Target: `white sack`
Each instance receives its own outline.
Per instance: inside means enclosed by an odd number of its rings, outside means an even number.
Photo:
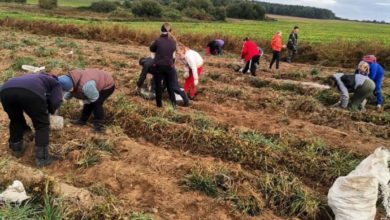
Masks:
[[[5,191],[0,194],[0,201],[4,202],[13,203],[19,203],[19,204],[31,197],[27,196],[26,192],[22,183],[21,181],[15,180],[11,186],[8,186],[8,187]]]

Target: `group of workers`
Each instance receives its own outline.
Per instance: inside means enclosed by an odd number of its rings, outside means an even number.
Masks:
[[[68,100],[73,97],[83,101],[83,108],[79,118],[70,122],[75,125],[86,126],[92,114],[94,115],[93,122],[95,132],[105,132],[103,103],[114,93],[115,87],[114,80],[110,74],[104,71],[96,69],[83,69],[81,70],[72,70],[64,75],[56,76],[45,73],[34,73],[12,78],[3,84],[0,90],[1,103],[10,120],[9,129],[10,134],[9,141],[9,146],[14,156],[22,158],[25,148],[25,138],[33,131],[28,125],[24,116],[24,112],[31,118],[35,132],[35,158],[37,167],[47,166],[52,163],[53,157],[48,153],[50,124],[49,116],[55,113],[64,100]],[[155,95],[151,98],[156,100],[157,107],[163,107],[162,99],[163,91],[167,90],[172,107],[176,108],[176,101],[180,98],[185,106],[189,106],[191,100],[195,99],[196,91],[205,61],[199,53],[177,42],[171,32],[171,27],[169,23],[164,23],[161,28],[161,36],[154,41],[150,47],[151,56],[140,59],[139,63],[143,68],[137,83],[137,90],[140,91],[143,87],[148,74],[153,75],[150,91]],[[381,88],[385,70],[377,63],[376,56],[368,55],[359,63],[355,74],[349,75],[338,73],[329,78],[329,84],[341,92],[341,100],[336,105],[346,109],[349,105],[349,92],[354,93],[350,102],[351,109],[364,109],[365,101],[373,91],[377,99],[377,104],[380,109],[383,102]],[[294,27],[287,44],[283,46],[282,39],[282,34],[279,30],[273,37],[271,43],[273,55],[269,68],[271,69],[275,62],[278,70],[282,49],[287,47],[288,51],[287,61],[291,63],[297,51],[299,27]],[[263,52],[252,39],[244,38],[241,58],[245,64],[240,70],[241,73],[251,73],[254,77]],[[207,53],[211,55],[222,55],[224,42],[221,38],[210,42],[207,46]],[[184,89],[179,84],[176,62],[184,63]]]

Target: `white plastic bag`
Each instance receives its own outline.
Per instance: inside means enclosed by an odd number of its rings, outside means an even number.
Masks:
[[[328,195],[328,203],[334,213],[337,220],[374,220],[376,213],[376,205],[378,197],[378,188],[380,184],[383,194],[384,200],[383,204],[388,212],[389,209],[389,204],[388,204],[390,173],[388,166],[388,162],[390,158],[390,153],[384,146],[376,149],[374,153],[369,156],[364,160],[351,172],[346,176],[338,178],[330,189]]]
[[[50,117],[50,126],[51,130],[62,130],[64,126],[64,118],[62,116],[52,115]]]
[[[0,194],[0,201],[12,203],[21,203],[25,200],[29,199],[31,197],[27,196],[27,195],[23,185],[21,181],[15,180],[11,186],[8,186],[8,187],[5,191]]]
[[[37,73],[45,70],[45,67],[44,66],[40,67],[37,67],[29,65],[22,65],[22,69],[33,73]]]

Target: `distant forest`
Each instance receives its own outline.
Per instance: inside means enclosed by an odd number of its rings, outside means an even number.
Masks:
[[[335,14],[330,10],[313,7],[294,5],[288,5],[271,3],[265,2],[261,2],[261,4],[264,8],[266,12],[266,13],[270,14],[283,15],[290,16],[307,18],[326,19],[335,19],[337,18]]]

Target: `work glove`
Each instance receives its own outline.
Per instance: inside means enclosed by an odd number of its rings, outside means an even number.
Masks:
[[[241,59],[242,64],[246,64],[245,60],[243,59]]]
[[[340,101],[331,106],[336,108],[338,107],[341,107],[341,102]]]
[[[194,79],[194,84],[196,87],[199,83],[199,80],[197,79],[195,81]]]
[[[185,71],[184,75],[183,75],[185,79],[189,78],[189,71]]]
[[[90,100],[86,99],[84,101],[83,99],[83,104],[91,104],[92,102]]]

